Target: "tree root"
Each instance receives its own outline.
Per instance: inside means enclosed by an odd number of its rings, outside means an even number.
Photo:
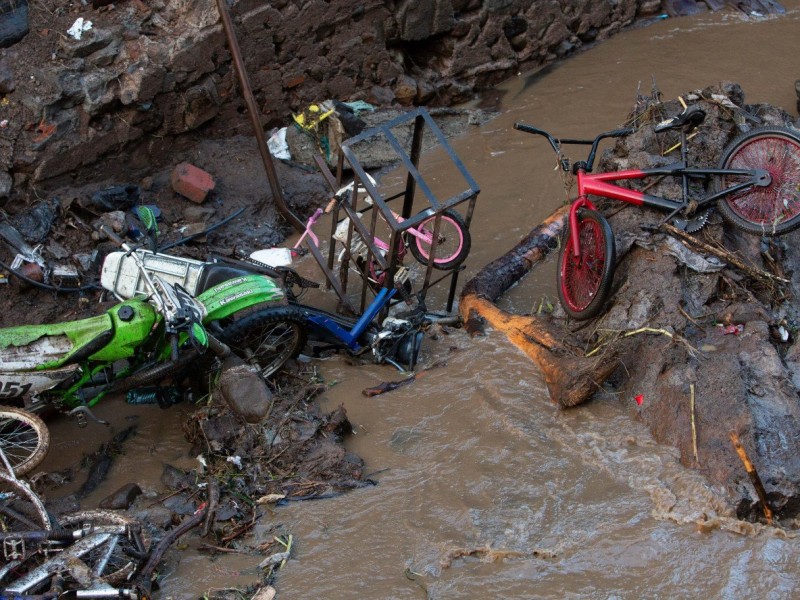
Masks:
[[[616,353],[609,348],[601,355],[591,358],[585,356],[578,345],[567,342],[565,333],[556,329],[549,319],[532,316],[512,315],[497,307],[494,302],[535,265],[542,261],[552,249],[558,245],[558,240],[564,230],[570,207],[566,205],[559,208],[510,251],[486,266],[471,280],[465,284],[461,296],[459,310],[469,332],[477,330],[477,317],[481,317],[495,329],[503,331],[512,343],[521,349],[535,362],[542,372],[552,400],[562,407],[576,406],[586,401],[617,367]]]

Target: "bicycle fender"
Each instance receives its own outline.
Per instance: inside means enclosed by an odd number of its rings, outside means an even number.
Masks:
[[[273,279],[263,275],[252,274],[239,277],[225,281],[205,291],[197,297],[205,306],[208,313],[203,323],[207,323],[221,319],[253,306],[266,303],[277,305],[285,305],[287,301],[285,292]]]

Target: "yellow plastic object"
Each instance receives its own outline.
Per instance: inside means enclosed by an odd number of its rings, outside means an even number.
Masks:
[[[325,111],[319,105],[311,104],[303,111],[298,115],[293,115],[294,122],[302,128],[308,130],[316,129],[320,122],[329,116],[334,113],[334,109],[332,109]]]

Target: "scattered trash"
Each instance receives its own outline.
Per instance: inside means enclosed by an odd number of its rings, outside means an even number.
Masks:
[[[67,34],[71,37],[76,40],[81,40],[83,33],[92,29],[92,22],[79,17],[67,31]]]
[[[723,328],[723,335],[737,335],[741,334],[744,330],[744,324],[733,324],[725,326],[718,325]]]
[[[642,394],[638,394],[634,399],[637,404],[637,405],[641,406],[643,403],[644,399],[644,395]]]
[[[287,160],[291,160],[291,154],[286,139],[287,127],[282,128],[277,130],[269,139],[267,143],[270,153],[278,159]]]
[[[19,254],[25,261],[36,263],[43,267],[45,264],[38,252],[38,250],[30,246],[24,239],[21,233],[9,223],[0,223],[0,239],[3,239],[11,248],[14,252]],[[15,266],[12,263],[12,268]]]
[[[4,128],[3,129],[7,128],[9,124],[9,120],[8,119],[4,119],[0,121],[0,128]]]
[[[115,185],[93,193],[86,205],[87,208],[103,212],[127,210],[134,206],[141,199],[141,189],[138,185],[128,184],[126,185]]]
[[[255,251],[249,255],[251,259],[264,264],[275,267],[282,266],[288,266],[292,264],[292,253],[290,248],[270,248]]]
[[[268,494],[261,497],[256,500],[256,504],[273,504],[277,503],[286,498],[286,494],[280,494],[275,493],[271,494]]]
[[[665,239],[668,247],[668,253],[674,257],[681,263],[693,270],[700,273],[707,273],[719,271],[725,267],[725,263],[716,256],[705,257],[689,249],[678,240],[670,236]]]
[[[241,470],[243,468],[242,461],[241,457],[237,455],[235,456],[228,456],[226,460],[226,462],[230,463],[237,467],[237,468]]]
[[[50,231],[51,228],[56,219],[59,205],[58,200],[55,199],[51,201],[42,201],[37,203],[30,209],[15,216],[11,221],[14,227],[22,236],[26,241],[33,244],[37,244],[43,241]]]
[[[330,100],[319,104],[311,104],[298,115],[293,115],[293,119],[300,128],[306,130],[316,130],[321,122],[336,112]]]

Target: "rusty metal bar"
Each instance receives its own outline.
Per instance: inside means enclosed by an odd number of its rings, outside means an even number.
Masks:
[[[247,73],[245,69],[240,49],[227,4],[225,0],[217,0],[217,5],[222,21],[235,69],[238,76],[244,98],[252,121],[259,150],[262,158],[276,206],[285,219],[299,232],[304,231],[306,225],[291,210],[286,203],[280,187],[271,154],[268,149],[261,124],[258,116],[260,112],[257,107]]]

